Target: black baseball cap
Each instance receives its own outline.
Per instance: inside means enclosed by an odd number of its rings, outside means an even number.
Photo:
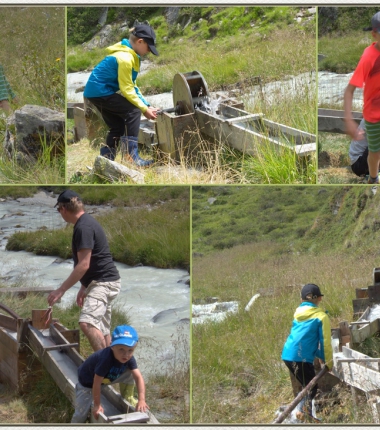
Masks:
[[[315,284],[307,284],[305,285],[304,285],[301,291],[301,296],[302,300],[306,300],[309,298],[310,300],[310,297],[306,297],[311,295],[313,299],[314,298],[315,298],[323,296],[323,295],[321,292],[319,287]]]
[[[82,200],[80,196],[75,192],[69,189],[68,189],[64,191],[58,196],[56,205],[53,207],[55,207],[60,203],[68,203],[72,200],[71,199],[76,197],[80,202]]]
[[[144,39],[144,40],[148,45],[150,50],[153,54],[157,56],[159,55],[157,50],[155,46],[156,42],[156,36],[154,31],[149,25],[145,24],[138,24],[140,25],[136,25],[132,33],[136,37]]]
[[[371,22],[371,27],[364,28],[363,31],[371,31],[373,30],[377,32],[378,33],[380,33],[380,12],[378,12],[372,17]]]

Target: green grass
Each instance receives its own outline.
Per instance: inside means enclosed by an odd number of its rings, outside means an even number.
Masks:
[[[183,267],[187,268],[189,264],[190,241],[189,228],[190,224],[188,190],[178,188],[170,190],[169,188],[162,190],[145,188],[140,190],[141,195],[137,197],[137,190],[133,192],[137,199],[126,199],[131,207],[127,210],[122,207],[112,210],[106,214],[97,216],[98,220],[105,230],[113,257],[117,261],[130,265],[140,264],[163,268]],[[33,232],[17,232],[10,237],[7,243],[7,250],[14,251],[25,250],[40,255],[55,255],[65,259],[72,257],[71,245],[72,227],[51,231],[45,229]],[[117,202],[118,206],[124,206],[123,194],[126,195],[128,190],[116,187],[97,191],[93,186],[82,194],[84,201],[93,198],[92,203],[97,204],[104,204],[111,201]],[[156,205],[148,207],[149,195],[155,200]],[[146,190],[146,196],[143,207],[134,207],[137,202],[141,205]],[[159,205],[157,201],[160,197],[168,201],[161,200]]]
[[[371,285],[373,268],[377,266],[377,221],[372,215],[380,210],[378,202],[368,187],[257,186],[253,187],[193,187],[193,224],[192,303],[205,301],[209,297],[217,297],[219,302],[235,300],[239,302],[239,311],[220,323],[194,324],[192,341],[193,409],[193,423],[271,423],[279,406],[291,402],[293,396],[288,371],[281,361],[281,350],[290,330],[294,312],[300,301],[300,290],[302,285],[309,282],[317,283],[325,294],[321,307],[329,312],[332,328],[338,327],[340,321],[354,321],[352,300],[356,298],[355,289]],[[343,386],[337,392],[336,402],[339,408],[324,407],[318,414],[325,423],[369,423],[372,419],[365,396],[359,394],[356,416],[349,390]],[[362,350],[377,355],[378,343],[376,339],[361,346]],[[248,313],[244,309],[254,294],[261,294]]]
[[[4,67],[6,77],[17,96],[17,102],[10,104],[13,110],[28,104],[42,106],[58,111],[63,112],[65,108],[65,7],[3,7],[0,19],[0,34],[1,40],[5,40],[0,55],[0,62]],[[27,157],[20,158],[20,153],[10,156],[2,146],[0,153],[0,183],[15,184],[57,184],[65,182],[64,173],[64,155],[54,153],[56,142],[48,142],[41,134],[41,151],[36,161]],[[0,118],[0,139],[4,140],[6,127],[4,118]]]

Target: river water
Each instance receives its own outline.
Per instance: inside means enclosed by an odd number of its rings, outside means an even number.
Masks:
[[[159,373],[181,364],[185,364],[188,359],[189,329],[190,307],[190,289],[188,283],[189,273],[180,269],[159,269],[151,267],[133,267],[119,263],[115,263],[121,275],[121,291],[115,302],[115,306],[125,311],[129,318],[130,324],[135,327],[140,337],[140,344],[135,353],[139,367],[145,375]],[[73,259],[63,260],[53,256],[37,256],[31,253],[6,251],[5,247],[9,236],[17,231],[33,231],[41,228],[56,229],[64,227],[66,224],[54,208],[57,195],[40,192],[32,198],[7,199],[0,201],[0,278],[3,284],[12,285],[23,279],[23,285],[44,286],[58,288],[63,280],[69,275],[73,267]],[[67,291],[58,307],[65,307],[75,301],[79,283]],[[111,208],[86,206],[86,211],[93,214],[100,213]]]

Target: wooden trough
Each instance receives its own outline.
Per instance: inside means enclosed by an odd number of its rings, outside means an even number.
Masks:
[[[345,134],[344,110],[324,109],[320,108],[318,111],[318,131],[323,132],[334,133]],[[362,112],[352,112],[353,118],[359,125],[362,118]]]
[[[267,145],[277,149],[288,149],[295,152],[300,157],[306,157],[316,152],[316,136],[269,120],[259,113],[252,114],[244,110],[243,103],[218,93],[218,109],[210,109],[211,98],[209,94],[206,82],[200,72],[195,71],[187,73],[177,73],[173,80],[173,108],[165,109],[159,114],[154,123],[142,118],[139,135],[139,143],[144,145],[153,150],[157,160],[163,160],[170,159],[178,162],[184,159],[196,159],[205,141],[219,145],[223,143],[237,150],[250,155],[256,155],[258,146]],[[68,117],[73,117],[75,124],[75,141],[85,137],[91,140],[99,136],[99,131],[103,125],[99,111],[86,99],[83,104],[74,103],[68,104]]]
[[[79,352],[80,346],[79,330],[70,330],[61,325],[58,321],[50,317],[45,325],[45,318],[46,310],[32,310],[32,319],[25,319],[21,318],[4,305],[0,304],[1,309],[10,314],[10,316],[0,313],[0,382],[7,385],[10,389],[21,394],[29,392],[34,383],[42,367],[46,369],[58,386],[74,406],[75,400],[75,387],[78,380],[77,373],[78,367],[84,360]],[[157,420],[152,413],[136,413],[134,407],[125,400],[112,386],[104,385],[101,392],[101,403],[104,409],[97,421],[91,416],[92,422],[99,423],[119,424],[136,423],[158,424]]]

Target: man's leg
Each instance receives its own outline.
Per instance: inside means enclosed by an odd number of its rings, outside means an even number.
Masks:
[[[88,339],[93,350],[96,351],[102,349],[103,349],[107,346],[105,337],[101,331],[89,323],[81,322],[79,324],[82,331]]]

